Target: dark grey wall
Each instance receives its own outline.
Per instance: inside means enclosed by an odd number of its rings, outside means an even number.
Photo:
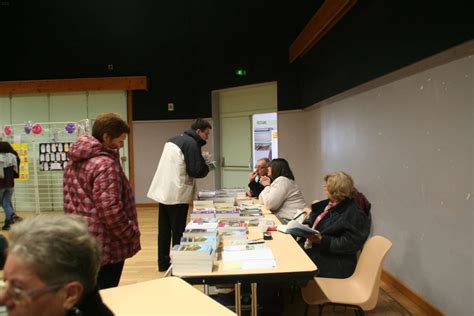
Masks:
[[[219,1],[215,0],[190,1],[118,0],[51,1],[6,0],[0,2],[0,28],[2,32],[0,55],[0,81],[40,79],[141,75],[148,76],[150,84],[148,92],[135,92],[133,117],[137,120],[162,119],[182,119],[211,116],[211,90],[263,82],[278,81],[278,106],[280,110],[303,108],[316,102],[472,38],[473,24],[470,12],[474,12],[472,1],[461,0],[449,2],[381,0],[359,0],[352,10],[303,58],[292,64],[288,63],[288,48],[324,0],[296,0],[291,2],[264,0]],[[236,77],[234,72],[239,66],[247,70],[247,77]],[[175,112],[167,112],[167,102],[175,102]],[[113,70],[108,70],[108,64],[113,64]]]

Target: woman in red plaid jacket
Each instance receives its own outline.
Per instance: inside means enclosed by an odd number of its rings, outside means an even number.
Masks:
[[[119,157],[119,149],[123,147],[125,138],[129,132],[129,127],[119,116],[113,113],[105,113],[97,117],[92,129],[92,135],[82,134],[70,148],[67,165],[64,171],[64,213],[80,215],[87,220],[90,232],[102,243],[102,260],[98,278],[98,284],[100,288],[116,287],[119,283],[123,268],[125,259],[133,256],[141,249],[140,242],[140,235],[134,198],[129,182],[121,167]]]

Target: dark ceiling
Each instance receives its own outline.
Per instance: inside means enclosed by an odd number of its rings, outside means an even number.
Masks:
[[[433,4],[433,1],[359,0],[352,10],[303,58],[292,64],[288,63],[288,48],[323,1],[295,0],[291,1],[247,0],[228,1],[204,0],[197,1],[119,0],[50,1],[2,0],[0,4],[0,25],[3,30],[0,49],[0,81],[41,79],[144,75],[149,78],[149,91],[134,93],[134,118],[140,120],[182,118],[211,115],[210,92],[216,89],[269,81],[278,81],[279,92],[278,103],[279,109],[301,108],[443,50],[471,39],[473,34],[472,1],[456,1]],[[233,73],[239,66],[247,70],[247,77],[238,77]],[[171,101],[175,103],[176,112],[167,112],[166,104]],[[113,64],[113,70],[108,69],[108,64]]]

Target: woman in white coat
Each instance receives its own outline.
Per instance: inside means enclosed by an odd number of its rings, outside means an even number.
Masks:
[[[259,199],[264,205],[276,215],[277,215],[284,224],[291,220],[295,215],[298,209],[302,210],[306,205],[304,198],[301,191],[295,182],[295,178],[291,170],[288,162],[284,159],[278,158],[271,161],[268,168],[268,175],[261,178],[260,182],[265,188],[260,194]]]

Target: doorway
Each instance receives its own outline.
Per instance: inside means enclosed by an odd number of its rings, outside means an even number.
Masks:
[[[256,114],[275,112],[277,111],[277,82],[259,84],[226,89],[213,91],[212,96],[213,103],[214,141],[215,158],[218,163],[218,167],[215,174],[215,178],[216,188],[243,188],[247,186],[249,174],[253,168],[254,164],[254,144],[252,116]]]

